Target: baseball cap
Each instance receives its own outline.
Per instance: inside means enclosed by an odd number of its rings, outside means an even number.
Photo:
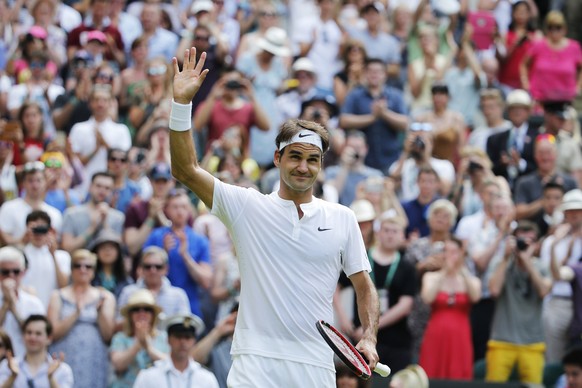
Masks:
[[[172,175],[170,166],[168,164],[164,163],[159,163],[155,165],[154,165],[152,169],[150,171],[150,178],[155,181],[155,180],[164,179],[168,180],[172,179]]]
[[[107,39],[105,34],[101,31],[97,30],[87,32],[86,41],[89,42],[93,41],[97,41],[103,44],[105,43]]]
[[[48,35],[47,32],[43,27],[35,25],[36,26],[32,26],[28,32],[32,37],[39,39],[46,39]]]

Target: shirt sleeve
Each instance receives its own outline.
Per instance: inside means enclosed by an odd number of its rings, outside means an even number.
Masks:
[[[370,264],[358,224],[354,213],[348,210],[346,213],[347,242],[343,253],[343,270],[348,277],[358,272],[365,271],[370,272],[371,270]]]

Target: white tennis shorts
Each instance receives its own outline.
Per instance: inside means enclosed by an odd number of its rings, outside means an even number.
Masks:
[[[335,388],[335,373],[329,369],[312,365],[285,360],[264,357],[255,355],[243,354],[243,355],[233,355],[233,362],[227,378],[227,387],[233,388]]]

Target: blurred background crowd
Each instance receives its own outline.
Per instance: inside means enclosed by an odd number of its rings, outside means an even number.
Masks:
[[[22,358],[30,345],[20,326],[30,314],[46,315],[53,328],[49,353],[62,352],[78,387],[131,387],[139,371],[168,356],[167,337],[157,324],[176,314],[195,314],[205,322],[191,357],[210,368],[223,388],[230,363],[229,351],[240,286],[236,255],[227,228],[171,176],[168,129],[174,56],[181,58],[186,47],[207,53],[208,76],[194,101],[193,131],[202,165],[223,181],[268,193],[278,189],[279,174],[272,162],[278,128],[285,120],[300,118],[322,123],[331,133],[331,145],[315,190],[318,197],[353,208],[367,246],[381,305],[378,350],[382,361],[398,371],[418,362],[430,378],[521,382],[579,387],[562,376],[562,360],[573,346],[582,344],[582,149],[579,110],[582,106],[582,2],[575,0],[175,0],[0,0],[0,239],[1,327],[0,355],[11,344],[11,354]],[[339,328],[356,342],[361,335],[347,280],[341,277],[334,302]]]

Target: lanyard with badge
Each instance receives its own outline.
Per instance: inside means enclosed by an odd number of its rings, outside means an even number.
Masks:
[[[378,290],[379,303],[380,307],[380,314],[382,314],[389,309],[389,289],[393,279],[401,258],[400,252],[397,251],[395,254],[395,258],[391,264],[385,279],[384,284],[382,288]],[[373,269],[370,274],[371,280],[375,285],[375,275]],[[372,270],[374,267],[374,262],[372,256],[373,255],[369,255],[369,259]]]

